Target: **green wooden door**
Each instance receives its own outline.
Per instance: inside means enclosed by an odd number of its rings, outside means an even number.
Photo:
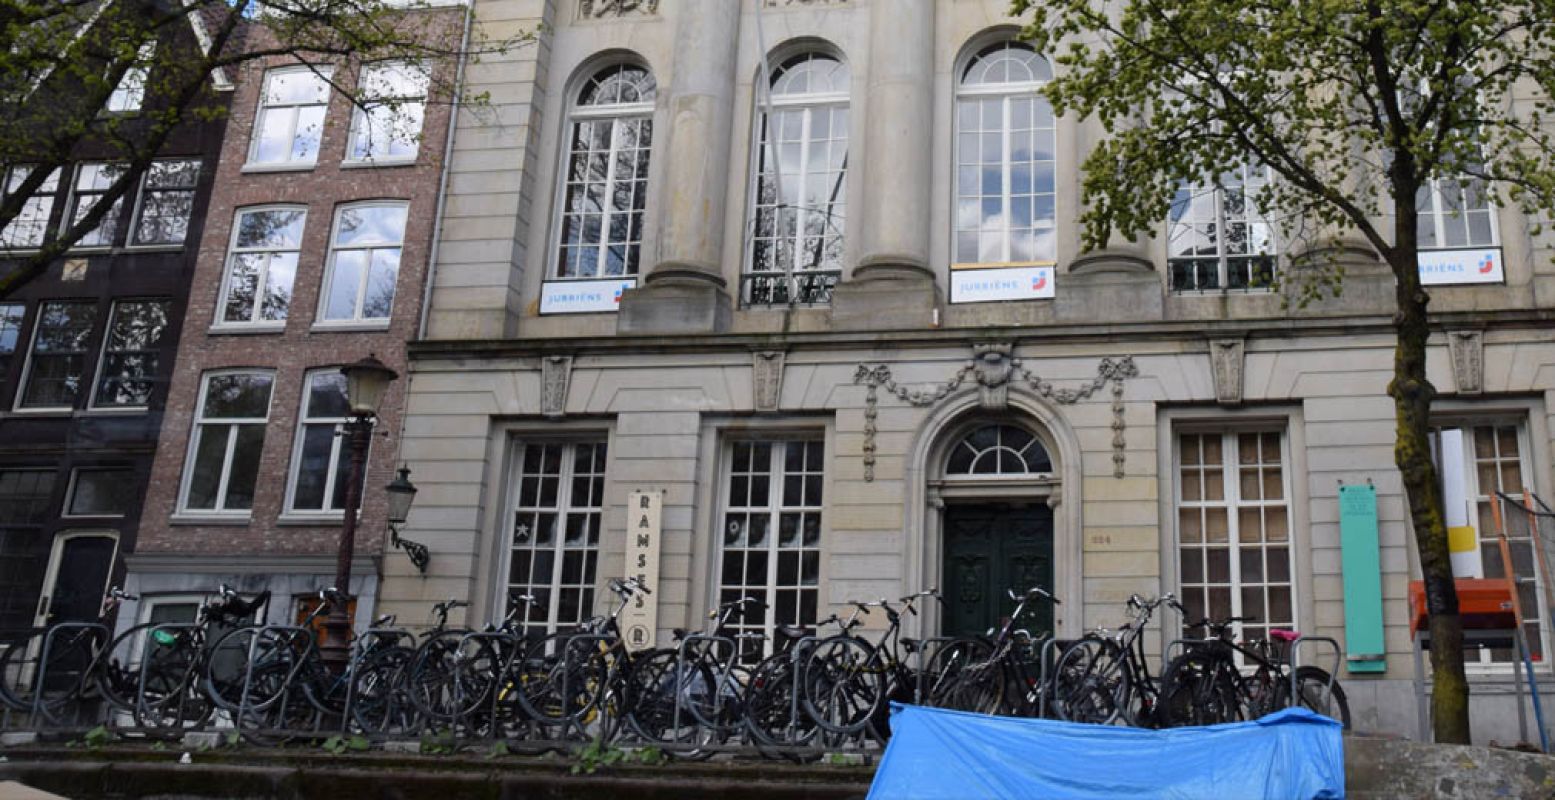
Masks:
[[[945,508],[942,586],[947,606],[942,635],[975,635],[999,626],[1015,606],[1006,593],[1009,588],[1021,592],[1036,585],[1053,590],[1053,511],[1045,505],[1014,506],[997,504],[993,505],[952,505]],[[1036,635],[1053,630],[1053,609],[1049,603],[1033,603],[1016,625]]]

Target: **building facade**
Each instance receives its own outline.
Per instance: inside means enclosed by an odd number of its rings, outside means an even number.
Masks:
[[[173,131],[137,186],[121,198],[102,221],[53,266],[0,303],[0,583],[0,630],[13,632],[56,622],[97,620],[105,591],[124,580],[123,555],[135,548],[143,502],[169,396],[169,385],[222,141],[223,124],[219,121],[190,122]],[[123,147],[89,139],[29,198],[21,213],[0,234],[0,267],[13,266],[80,220],[127,168]],[[158,79],[139,67],[130,69],[102,112],[131,129],[144,112],[155,113],[159,100],[145,89]],[[198,103],[204,108],[223,108],[232,86],[217,74]],[[193,50],[196,44],[192,30],[178,27],[157,46]],[[7,164],[2,191],[15,191],[34,165]]]
[[[1052,66],[1016,39],[1019,26],[999,0],[803,0],[639,2],[477,0],[478,19],[541,31],[537,46],[470,66],[470,89],[491,93],[492,113],[459,117],[422,338],[412,346],[401,452],[421,490],[405,534],[432,548],[427,574],[386,556],[379,608],[411,621],[449,595],[470,600],[475,620],[501,617],[513,592],[540,596],[532,621],[556,628],[609,609],[602,581],[627,573],[628,499],[634,491],[663,493],[655,622],[662,642],[729,596],[758,595],[771,607],[752,627],[811,623],[847,602],[942,588],[947,604],[917,617],[917,636],[980,631],[1010,612],[1004,589],[1045,585],[1062,601],[1026,623],[1064,638],[1123,621],[1128,596],[1173,592],[1198,617],[1242,615],[1246,637],[1284,626],[1347,641],[1340,527],[1340,487],[1374,486],[1383,623],[1374,652],[1349,652],[1339,671],[1359,729],[1419,735],[1406,593],[1418,569],[1393,451],[1391,275],[1361,243],[1287,239],[1246,201],[1265,176],[1244,167],[1215,187],[1185,188],[1150,239],[1081,249],[1079,165],[1101,125],[1057,116],[1036,93]],[[1555,277],[1549,236],[1447,181],[1429,191],[1430,267],[1448,277],[1432,288],[1431,379],[1441,392],[1435,437],[1453,526],[1474,530],[1460,574],[1501,575],[1490,505],[1495,491],[1551,496]],[[1508,651],[1471,652],[1476,737],[1516,738]],[[1511,539],[1537,669],[1548,671],[1549,609],[1527,528]],[[1308,304],[1290,303],[1304,265],[1317,259],[1346,267],[1343,294]],[[1168,611],[1155,623],[1152,647],[1181,635],[1184,621]]]
[[[267,620],[287,624],[316,603],[317,590],[333,585],[349,467],[349,449],[338,431],[348,412],[340,367],[372,354],[403,375],[405,343],[415,334],[423,292],[451,103],[432,88],[451,85],[451,64],[392,62],[300,64],[290,56],[247,62],[236,73],[232,108],[189,300],[137,547],[129,562],[128,589],[142,598],[126,607],[119,623],[191,621],[201,599],[223,583],[245,593],[272,591]],[[379,559],[387,535],[383,486],[392,478],[406,380],[392,386],[380,410],[368,456],[352,586],[358,619],[366,620],[377,595]],[[430,36],[448,31],[463,20],[459,8],[415,11]],[[331,87],[331,83],[363,99],[360,104]]]

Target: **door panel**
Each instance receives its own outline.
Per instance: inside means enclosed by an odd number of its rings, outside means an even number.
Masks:
[[[947,607],[943,635],[976,635],[999,626],[1015,606],[1007,597],[1007,589],[1023,592],[1034,585],[1053,590],[1053,539],[1052,510],[1045,505],[1014,506],[1005,504],[947,506],[944,518],[944,550],[942,583]],[[1052,606],[1044,603],[1030,607],[1016,627],[1028,629],[1033,635],[1053,630]]]
[[[40,624],[67,622],[95,622],[99,616],[103,599],[111,573],[118,540],[113,534],[63,535],[56,544],[49,571],[50,585],[45,587],[48,599]]]

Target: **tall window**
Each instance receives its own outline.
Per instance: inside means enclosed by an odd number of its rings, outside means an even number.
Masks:
[[[281,324],[287,318],[306,216],[306,209],[284,207],[243,210],[238,212],[230,251],[219,320],[221,324]]]
[[[810,627],[816,620],[819,600],[820,552],[822,527],[824,443],[818,440],[734,441],[729,444],[720,551],[719,602],[729,602],[748,595],[768,604],[766,612],[750,611],[736,626],[744,630],[764,632],[770,642],[776,625]]]
[[[54,517],[52,495],[55,471],[50,469],[0,469],[0,630],[16,630],[32,627],[52,543],[42,533],[42,526]]]
[[[349,412],[345,377],[337,368],[309,372],[305,381],[301,411],[292,461],[291,489],[288,510],[300,513],[338,512],[344,509],[350,454],[340,430]]]
[[[653,77],[645,68],[629,65],[617,65],[604,69],[587,82],[571,112],[570,136],[559,225],[560,235],[555,274],[559,279],[583,279],[634,275],[638,273],[651,144],[653,103],[657,92]]]
[[[0,304],[0,383],[9,378],[12,361],[19,344],[21,330],[25,317],[26,305],[21,303]]]
[[[252,508],[274,379],[273,374],[261,372],[221,372],[206,375],[203,380],[183,483],[183,510],[216,513],[232,512],[245,514]]]
[[[124,516],[134,503],[137,486],[133,469],[92,467],[72,469],[66,496],[65,516]]]
[[[522,449],[510,544],[508,588],[510,595],[531,594],[539,601],[530,608],[530,623],[544,627],[547,632],[576,626],[592,614],[606,463],[606,444],[602,441],[526,444]]]
[[[367,65],[363,68],[358,84],[362,107],[355,109],[347,159],[383,161],[413,160],[417,153],[424,117],[429,76],[423,66],[405,63]]]
[[[169,301],[138,300],[117,302],[114,306],[103,346],[103,356],[93,400],[93,407],[135,408],[147,406],[159,376],[160,357],[168,327]]]
[[[145,64],[155,58],[156,42],[144,44],[139,50],[137,56],[139,63],[126,70],[106,103],[106,111],[113,113],[130,113],[140,110],[144,100],[149,69]]]
[[[1485,181],[1468,176],[1432,178],[1420,188],[1417,197],[1417,232],[1418,246],[1423,249],[1485,248],[1499,246],[1494,208]]]
[[[43,182],[32,196],[27,200],[18,214],[0,233],[0,247],[12,249],[38,248],[44,243],[58,185],[59,172],[56,168]],[[16,166],[7,170],[4,194],[9,196],[19,191],[31,172],[32,167]]]
[[[1478,548],[1452,557],[1454,573],[1461,577],[1504,578],[1506,574],[1492,504],[1497,501],[1496,492],[1503,492],[1520,500],[1501,504],[1503,529],[1506,533],[1522,609],[1526,638],[1533,661],[1542,661],[1545,649],[1541,623],[1546,614],[1533,536],[1526,513],[1518,507],[1530,474],[1521,424],[1513,420],[1497,421],[1480,420],[1469,423],[1444,425],[1433,431],[1432,444],[1442,488],[1445,517],[1449,528],[1472,527]],[[1466,654],[1467,663],[1511,665],[1517,654],[1510,648],[1481,648]]]
[[[266,71],[249,160],[251,164],[281,166],[309,166],[316,162],[324,125],[330,88],[326,78],[331,72],[328,67],[294,67]]]
[[[955,264],[1051,264],[1056,261],[1055,224],[1055,128],[1052,107],[1037,91],[1052,77],[1050,62],[1020,43],[1003,42],[981,51],[962,71],[957,92],[956,197],[954,260]]]
[[[96,205],[101,196],[128,170],[128,165],[109,163],[83,163],[78,166],[68,212],[62,224],[62,230],[67,231],[86,217]],[[75,247],[112,247],[117,235],[120,213],[124,201],[120,197],[93,230],[88,232],[76,243]]]
[[[85,392],[88,375],[89,342],[96,320],[97,308],[95,302],[54,302],[42,304],[34,331],[32,347],[22,384],[23,388],[16,407],[27,409],[74,409]]]
[[[187,236],[201,164],[197,159],[153,161],[145,173],[129,244],[133,246],[153,246],[182,244]]]
[[[1271,431],[1182,434],[1178,439],[1177,526],[1180,572],[1180,595],[1187,610],[1185,621],[1243,616],[1255,620],[1238,624],[1240,638],[1267,639],[1270,627],[1289,628],[1295,625],[1287,481],[1282,433]]]
[[[408,207],[404,203],[355,205],[343,208],[337,214],[330,262],[322,300],[321,320],[344,322],[381,321],[386,323],[390,316],[394,298]]]
[[[827,302],[841,272],[846,216],[845,179],[848,159],[850,70],[845,63],[826,55],[806,53],[787,60],[771,75],[771,111],[761,115],[756,145],[753,209],[754,216],[745,298],[751,305],[794,302]]]
[[[1270,225],[1256,206],[1255,197],[1269,182],[1268,168],[1255,164],[1246,164],[1223,173],[1214,185],[1180,186],[1169,211],[1168,258],[1171,287],[1174,291],[1268,288],[1273,282],[1275,246]]]

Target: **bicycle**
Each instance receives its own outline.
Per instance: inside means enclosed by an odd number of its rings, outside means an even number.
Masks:
[[[240,662],[245,657],[217,650],[215,644],[226,636],[211,637],[212,630],[240,620],[251,620],[257,611],[268,604],[272,594],[267,590],[245,601],[227,585],[220,585],[215,599],[203,603],[193,624],[160,623],[129,630],[116,640],[113,648],[116,653],[121,642],[135,643],[132,634],[145,633],[140,652],[141,663],[134,668],[135,690],[128,707],[138,725],[148,728],[184,728],[201,726],[208,721],[216,709],[201,680],[213,660],[225,667]],[[224,691],[235,691],[224,685]]]
[[[1292,671],[1289,655],[1302,637],[1299,632],[1286,629],[1270,629],[1270,639],[1239,644],[1231,639],[1234,623],[1257,621],[1250,617],[1229,617],[1218,621],[1207,618],[1184,626],[1188,629],[1203,628],[1211,635],[1206,639],[1188,642],[1186,650],[1171,660],[1163,670],[1161,694],[1162,724],[1167,726],[1212,724],[1257,718],[1278,710],[1298,705],[1337,720],[1348,730],[1351,722],[1347,699],[1342,688],[1332,674],[1316,666],[1299,666]]]
[[[758,663],[746,684],[746,693],[742,704],[746,731],[753,744],[765,754],[781,756],[800,763],[820,756],[819,752],[809,752],[816,742],[833,745],[840,737],[825,731],[802,709],[799,699],[799,686],[802,682],[803,662],[818,639],[811,630],[779,625],[775,630],[774,653]],[[864,623],[858,619],[842,620],[837,614],[833,614],[815,624],[814,633],[833,624],[845,633]]]
[[[16,711],[39,714],[54,725],[64,722],[62,713],[74,703],[104,696],[102,674],[111,668],[105,656],[109,654],[110,624],[117,609],[124,601],[140,599],[115,587],[106,592],[96,622],[63,622],[32,630],[10,644],[0,656],[0,703]]]
[[[1051,707],[1058,718],[1075,722],[1110,724],[1120,720],[1131,726],[1147,727],[1153,724],[1160,689],[1150,671],[1144,648],[1144,632],[1156,610],[1164,605],[1183,613],[1182,605],[1170,594],[1147,600],[1134,593],[1127,602],[1128,620],[1115,635],[1102,628],[1091,632],[1064,649],[1054,665]]]
[[[928,700],[934,706],[981,713],[1038,716],[1049,687],[1043,679],[1040,659],[1047,636],[1034,637],[1015,626],[1030,604],[1040,600],[1060,605],[1059,600],[1043,588],[1035,586],[1022,593],[1007,588],[1008,598],[1018,604],[996,633],[987,638],[956,640],[941,648],[935,657],[945,662],[940,665],[942,679]]]

